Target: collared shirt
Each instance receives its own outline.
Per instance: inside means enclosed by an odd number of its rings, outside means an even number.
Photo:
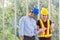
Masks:
[[[18,27],[19,32],[19,36],[25,36],[23,35],[30,36],[36,36],[37,35],[37,31],[36,22],[33,18],[30,18],[29,16],[26,16],[22,17],[19,21],[19,29]]]

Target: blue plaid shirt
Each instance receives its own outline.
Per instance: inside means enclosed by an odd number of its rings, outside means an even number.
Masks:
[[[37,35],[37,31],[36,22],[33,18],[31,18],[28,16],[23,16],[19,21],[19,25],[18,29],[19,33],[19,36],[25,36],[23,35],[30,36],[36,36]]]

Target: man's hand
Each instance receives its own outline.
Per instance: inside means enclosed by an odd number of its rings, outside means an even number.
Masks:
[[[24,40],[24,36],[21,36],[20,39],[23,40]]]

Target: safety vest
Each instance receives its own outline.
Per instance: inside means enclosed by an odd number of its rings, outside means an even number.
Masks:
[[[50,29],[50,20],[48,18],[47,22],[47,26],[46,29],[47,27],[46,31],[45,31],[42,33],[37,36],[39,37],[46,37],[47,38],[53,36],[51,35],[53,34],[49,33]],[[41,28],[44,28],[44,25],[42,20],[40,18],[40,22]]]

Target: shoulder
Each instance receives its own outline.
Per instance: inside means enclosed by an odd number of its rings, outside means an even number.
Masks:
[[[36,23],[36,21],[33,17],[32,19],[33,23]]]
[[[47,19],[50,21],[51,24],[53,22],[49,19]]]
[[[36,23],[39,24],[40,22],[40,20],[37,20]]]
[[[50,25],[53,23],[55,23],[51,20],[48,21],[50,21]]]
[[[40,22],[40,20],[37,20],[37,22]]]
[[[40,26],[40,20],[37,20],[36,24],[39,26]]]
[[[19,21],[21,21],[25,20],[26,16],[24,16],[20,18]]]

